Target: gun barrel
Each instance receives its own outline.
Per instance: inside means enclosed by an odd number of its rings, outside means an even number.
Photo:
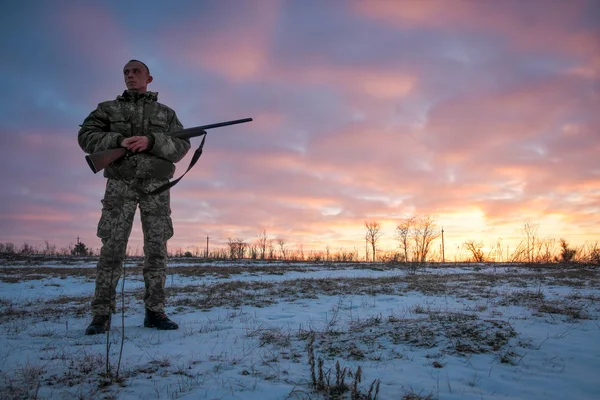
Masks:
[[[227,126],[249,122],[253,120],[252,118],[245,118],[241,119],[205,125],[189,128],[178,131],[165,133],[167,135],[179,138],[189,138],[201,135],[204,133],[203,131],[210,129]]]

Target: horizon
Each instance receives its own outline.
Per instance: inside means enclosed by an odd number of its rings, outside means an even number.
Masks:
[[[219,261],[224,260],[290,261],[307,262],[323,261],[328,262],[359,262],[369,263],[382,262],[405,263],[528,263],[598,263],[600,255],[600,242],[596,240],[574,245],[564,238],[539,236],[539,224],[528,222],[522,228],[522,237],[507,242],[502,237],[489,247],[482,240],[470,239],[453,249],[446,247],[444,237],[445,230],[435,230],[425,239],[422,233],[414,230],[415,223],[406,235],[407,240],[406,251],[408,259],[404,258],[405,251],[400,243],[391,248],[382,245],[380,225],[371,236],[375,235],[376,259],[373,260],[371,239],[368,239],[369,233],[365,233],[362,249],[356,246],[352,248],[331,248],[328,244],[307,248],[302,244],[290,243],[280,238],[272,237],[264,230],[255,238],[246,239],[229,237],[226,241],[220,240],[215,242],[214,238],[206,237],[204,243],[185,247],[168,246],[169,257],[188,257]],[[70,243],[65,247],[58,247],[50,241],[35,245],[25,242],[20,245],[12,242],[0,242],[0,255],[6,255],[78,256],[99,257],[100,247],[89,246],[78,236],[75,243]],[[419,255],[416,248],[416,240],[427,240],[430,244],[423,260],[419,260]],[[135,248],[129,244],[126,251],[126,257],[143,257],[143,250],[140,244]],[[79,245],[84,253],[82,254],[76,252]]]
[[[225,246],[228,238],[240,238],[251,244],[263,229],[271,239],[284,239],[290,248],[320,251],[356,250],[364,256],[365,221],[381,222],[383,234],[379,248],[394,249],[394,227],[406,217],[434,216],[437,229],[444,228],[446,258],[452,257],[467,240],[483,241],[485,249],[494,247],[498,239],[513,249],[523,238],[523,224],[535,223],[539,239],[566,239],[573,248],[600,241],[600,114],[600,3],[591,0],[531,2],[478,2],[448,1],[300,2],[277,0],[202,2],[182,1],[170,6],[156,1],[135,2],[125,11],[116,0],[96,3],[62,0],[49,4],[32,1],[12,2],[0,16],[3,53],[12,55],[0,61],[4,90],[0,105],[0,137],[5,141],[0,150],[0,243],[43,245],[46,240],[60,248],[74,243],[77,237],[92,249],[101,247],[96,232],[106,179],[89,171],[77,141],[78,126],[98,103],[115,98],[125,90],[121,69],[128,60],[137,58],[147,64],[154,78],[148,89],[159,93],[159,101],[174,109],[185,128],[252,116],[251,123],[211,130],[199,162],[170,193],[175,234],[168,249],[202,247],[208,234],[214,247]],[[141,247],[142,239],[138,210],[128,247]],[[192,138],[192,149],[178,165],[174,178],[181,176],[200,141]]]

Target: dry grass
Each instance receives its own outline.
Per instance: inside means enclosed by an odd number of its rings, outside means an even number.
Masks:
[[[273,367],[282,359],[305,364],[311,375],[310,388],[292,390],[289,398],[314,398],[314,394],[330,398],[375,399],[379,392],[379,380],[372,377],[365,384],[361,367],[351,369],[343,364],[409,359],[412,349],[431,349],[431,357],[427,364],[436,369],[446,368],[445,357],[453,356],[465,359],[474,354],[491,354],[496,362],[518,366],[527,344],[505,318],[497,317],[505,307],[522,307],[532,316],[572,321],[598,318],[600,297],[582,289],[600,289],[600,269],[580,266],[535,265],[517,268],[513,265],[497,265],[493,272],[449,273],[443,271],[404,273],[413,266],[393,264],[366,264],[290,265],[279,263],[271,265],[207,266],[170,267],[169,273],[183,276],[224,278],[211,284],[172,285],[168,287],[169,304],[179,313],[193,312],[221,307],[233,310],[224,320],[248,318],[245,338],[255,344],[251,351],[262,351],[262,370],[253,366],[240,366],[240,374],[263,380],[286,380],[285,373]],[[10,373],[4,370],[0,372],[0,399],[36,398],[40,388],[59,385],[71,398],[111,397],[105,390],[114,382],[100,380],[105,361],[102,356],[84,350],[89,343],[83,341],[68,348],[57,347],[51,343],[69,335],[68,318],[88,316],[92,294],[85,296],[61,295],[50,299],[21,301],[0,297],[0,332],[8,338],[25,337],[49,341],[42,352],[39,365],[25,365]],[[342,297],[351,295],[362,296],[367,304],[373,296],[382,294],[398,297],[397,312],[386,315],[351,316],[350,321],[341,321],[341,315],[345,309],[341,301],[327,313],[327,319],[295,330],[253,324],[242,310],[246,307],[266,307],[274,304],[314,299],[321,296]],[[178,364],[175,359],[157,357],[123,372],[124,381],[140,376],[179,376],[178,385],[170,391],[174,396],[184,394],[203,383],[205,378]],[[362,268],[366,267],[399,272],[393,276],[366,278],[291,279],[283,281],[243,281],[232,279],[240,275],[279,275],[286,272],[308,272],[317,269]],[[92,268],[52,268],[42,264],[24,266],[15,265],[0,269],[0,280],[12,283],[51,278],[78,277],[85,280],[94,278],[95,272]],[[420,304],[402,309],[402,297],[411,293],[440,298],[470,299],[470,307],[460,310]],[[184,337],[220,331],[222,322],[206,319],[199,326],[184,328]],[[126,304],[143,301],[143,289],[124,292]],[[407,390],[402,399],[435,399],[433,394]],[[228,363],[233,368],[238,360],[215,357],[214,376]],[[68,367],[56,375],[45,366],[57,361]],[[552,285],[568,286],[574,290],[563,295],[551,292]],[[45,326],[44,321],[66,321],[65,329]],[[141,266],[128,267],[127,275],[141,275]],[[34,327],[26,325],[33,320]]]
[[[410,292],[416,292],[434,296],[450,295],[475,300],[482,300],[498,294],[490,289],[506,285],[524,287],[523,291],[506,293],[498,305],[523,305],[542,313],[555,313],[578,318],[586,318],[585,307],[598,299],[580,299],[567,305],[552,302],[542,305],[544,294],[534,289],[525,289],[535,282],[537,286],[562,284],[573,287],[600,288],[599,268],[582,268],[578,266],[572,268],[557,270],[555,264],[547,266],[537,266],[524,270],[510,272],[514,267],[503,266],[503,273],[487,274],[480,273],[434,274],[412,274],[389,277],[373,278],[300,279],[281,282],[256,282],[229,280],[209,285],[169,286],[167,290],[171,305],[176,306],[180,311],[200,309],[207,310],[216,307],[237,307],[246,306],[265,307],[281,301],[292,301],[314,298],[319,295],[339,296],[344,295],[371,295],[384,294],[401,296]],[[0,323],[28,317],[51,318],[66,314],[81,316],[87,312],[92,294],[88,296],[62,296],[49,300],[31,301],[17,304],[6,298],[0,300]],[[189,276],[230,276],[249,273],[260,274],[271,274],[283,271],[312,271],[315,266],[289,267],[282,265],[253,267],[245,266],[212,267],[171,267],[168,273]],[[21,268],[1,268],[2,279],[13,281],[38,280],[44,278],[66,276],[93,277],[95,272],[89,268],[53,268],[40,266]],[[143,290],[135,290],[124,293],[129,300],[142,300]],[[141,267],[128,267],[128,275],[141,274]],[[351,268],[358,268],[360,264],[350,264]],[[385,263],[383,267],[393,268]]]

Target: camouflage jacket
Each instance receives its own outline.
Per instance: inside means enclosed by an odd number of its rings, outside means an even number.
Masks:
[[[175,163],[181,160],[186,154],[190,147],[190,141],[186,139],[178,139],[162,134],[183,129],[182,125],[172,109],[162,104],[157,102],[157,93],[153,92],[139,93],[126,90],[123,94],[113,100],[100,103],[96,109],[92,111],[80,126],[78,141],[81,148],[88,154],[119,147],[123,139],[132,136],[149,136],[149,149],[143,152],[131,153],[105,168],[104,176],[113,179],[168,179],[173,176],[175,169]]]

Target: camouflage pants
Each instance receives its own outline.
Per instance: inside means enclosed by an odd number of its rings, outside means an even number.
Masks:
[[[166,298],[165,291],[167,252],[167,240],[173,236],[170,203],[170,195],[168,190],[157,195],[144,194],[167,182],[162,180],[127,181],[108,179],[104,197],[101,217],[98,226],[97,235],[103,242],[97,267],[95,293],[92,303],[92,314],[97,315],[106,315],[116,311],[116,289],[123,270],[123,264],[136,210],[139,204],[144,241],[144,258],[143,273],[145,285],[144,303],[147,309],[158,312],[163,312]]]

